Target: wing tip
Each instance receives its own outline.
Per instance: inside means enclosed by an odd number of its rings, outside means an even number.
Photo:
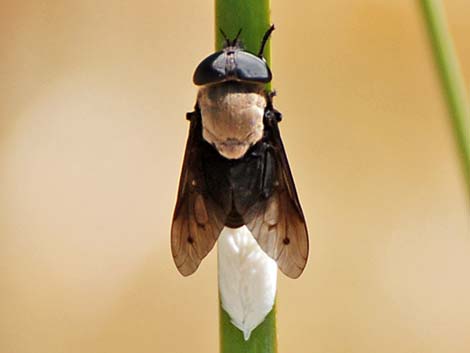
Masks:
[[[282,272],[288,277],[292,279],[296,279],[300,277],[304,271],[306,266],[306,262],[300,267],[294,263],[292,267],[291,263],[289,266],[280,265],[278,262],[278,266],[281,271]]]

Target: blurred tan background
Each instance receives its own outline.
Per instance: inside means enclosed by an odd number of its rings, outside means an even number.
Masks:
[[[218,318],[215,252],[211,254],[194,276],[185,279],[176,272],[169,250],[169,231],[188,126],[183,115],[193,107],[196,91],[191,82],[193,69],[213,48],[213,1],[22,1],[2,0],[0,14],[0,353],[91,353],[218,352]],[[469,207],[454,144],[416,1],[310,1],[292,2],[272,0],[272,18],[278,27],[272,41],[274,85],[278,92],[277,106],[284,114],[282,132],[311,232],[311,258],[303,276],[295,281],[280,276],[278,302],[279,352],[366,353],[470,352],[470,232]],[[470,82],[470,1],[444,1],[467,82]]]

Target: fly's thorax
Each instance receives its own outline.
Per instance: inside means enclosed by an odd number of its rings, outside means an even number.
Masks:
[[[198,94],[198,104],[201,112],[203,129],[203,138],[208,142],[214,145],[222,156],[229,159],[237,159],[242,157],[252,145],[259,141],[263,135],[263,117],[267,102],[264,84],[242,83],[240,82],[231,81],[209,85],[206,85],[200,88]]]

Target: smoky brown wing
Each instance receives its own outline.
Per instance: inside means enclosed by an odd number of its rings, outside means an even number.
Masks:
[[[219,222],[217,217],[213,216],[216,210],[210,203],[206,202],[201,194],[194,192],[186,195],[182,200],[180,207],[175,210],[171,233],[171,247],[174,260],[179,271],[182,275],[187,276],[195,272],[199,266],[202,260],[210,251],[213,247],[223,227],[223,223]]]
[[[200,116],[197,111],[190,115],[191,121],[190,129],[186,147],[175,210],[171,230],[171,249],[175,264],[182,275],[187,276],[195,272],[203,259],[213,247],[224,225],[222,210],[208,197],[200,158],[202,138]]]
[[[276,121],[272,119],[267,125],[269,141],[273,148],[276,162],[275,187],[270,197],[259,201],[250,209],[247,216],[249,220],[247,225],[263,250],[272,258],[277,261],[278,266],[283,273],[292,278],[296,278],[300,276],[306,265],[309,250],[308,231],[291,172]]]

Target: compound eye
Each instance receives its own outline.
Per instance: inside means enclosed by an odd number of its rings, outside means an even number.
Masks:
[[[220,82],[226,80],[226,66],[225,53],[222,51],[220,51],[210,55],[199,64],[196,69],[193,76],[193,80],[194,84],[199,85],[203,85]]]
[[[268,66],[264,60],[248,52],[244,51],[240,51],[236,57],[236,76],[240,81],[251,82],[267,83],[271,81],[272,77],[271,71]]]

